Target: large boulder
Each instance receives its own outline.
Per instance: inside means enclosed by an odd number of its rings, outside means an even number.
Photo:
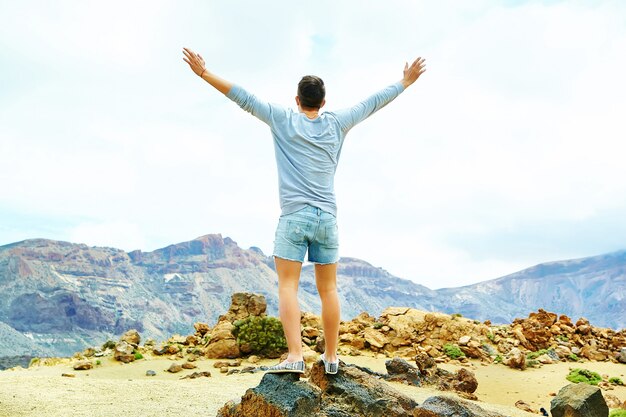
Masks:
[[[308,383],[300,381],[297,374],[265,374],[258,386],[248,389],[240,401],[226,403],[218,412],[217,417],[250,417],[254,416],[281,417],[310,417],[320,409],[321,403],[321,393],[320,389]]]
[[[257,387],[249,389],[240,400],[227,402],[218,413],[218,417],[325,417],[329,416],[338,417],[365,416],[372,417],[409,417],[417,405],[415,401],[378,380],[371,374],[352,365],[341,364],[339,374],[326,376],[322,362],[316,362],[311,369],[309,382],[300,381],[297,374],[265,374]]]
[[[557,395],[551,402],[551,415],[554,417],[607,417],[609,413],[608,407],[602,394],[600,388],[584,383],[570,384],[562,388]]]
[[[619,362],[624,363],[626,364],[626,348],[621,348],[619,352],[616,357],[616,358]]]
[[[215,327],[212,331],[210,341],[205,350],[207,357],[219,359],[228,358],[238,358],[241,354],[236,338],[233,334],[234,326],[230,321],[222,320]]]
[[[413,410],[412,417],[504,417],[503,415],[495,412],[485,410],[477,405],[464,400],[446,396],[435,396],[428,398],[419,406]]]

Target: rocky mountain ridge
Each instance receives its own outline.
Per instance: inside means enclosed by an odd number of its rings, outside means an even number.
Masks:
[[[228,306],[231,293],[252,292],[266,296],[269,314],[277,315],[277,282],[272,260],[256,248],[242,249],[232,239],[218,235],[206,235],[193,240],[172,245],[150,252],[120,250],[41,239],[27,240],[0,247],[0,331],[9,336],[0,339],[0,356],[49,353],[63,355],[100,343],[133,327],[151,338],[160,339],[171,333],[189,333],[193,322],[213,322]],[[398,278],[357,258],[341,258],[338,274],[343,318],[351,318],[364,311],[377,316],[388,306],[399,305],[423,310],[457,313],[476,319],[507,323],[541,307],[574,317],[586,316],[597,325],[618,328],[626,327],[626,251],[582,261],[567,261],[559,265],[539,266],[499,279],[456,289],[431,290],[408,280]],[[304,266],[302,275],[300,297],[302,310],[316,313],[320,311],[312,266]]]

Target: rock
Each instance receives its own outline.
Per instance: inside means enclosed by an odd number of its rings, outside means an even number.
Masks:
[[[240,350],[237,342],[232,332],[234,328],[234,325],[228,321],[220,321],[215,327],[211,333],[211,339],[206,348],[206,355],[210,358],[236,358],[240,356]]]
[[[428,398],[420,405],[413,410],[412,417],[506,417],[496,412],[488,411],[470,402],[460,399],[444,396],[434,396]]]
[[[543,354],[536,358],[537,361],[542,364],[553,364],[554,362],[554,361],[549,355],[545,354]]]
[[[197,368],[197,365],[193,363],[189,362],[184,362],[182,366],[183,369],[193,369]]]
[[[237,367],[241,365],[241,361],[240,360],[237,360],[233,361],[218,361],[214,362],[213,366],[214,368],[233,367]]]
[[[609,411],[606,403],[602,395],[600,388],[584,383],[570,384],[562,388],[557,395],[551,402],[551,416],[556,417],[607,417]]]
[[[229,372],[229,368],[227,367],[221,367],[220,369],[219,367],[220,373],[227,374]]]
[[[260,359],[259,357],[255,355],[252,355],[247,358],[248,362],[255,364],[259,363]]]
[[[157,344],[159,345],[154,346],[152,352],[156,355],[163,355],[167,353],[168,347],[167,345],[163,344]]]
[[[512,368],[515,368],[523,370],[526,368],[526,356],[517,348],[513,348],[503,360],[504,364]]]
[[[181,365],[174,363],[173,362],[167,370],[167,372],[173,373],[177,373],[182,371],[183,369]]]
[[[519,400],[515,403],[515,407],[516,407],[529,413],[537,414],[536,410],[533,410],[530,405],[523,401],[523,400]]]
[[[622,348],[621,348],[616,358],[619,362],[624,363],[626,363],[626,348],[624,347]]]
[[[470,371],[464,368],[460,368],[455,374],[454,379],[452,383],[452,388],[457,391],[468,393],[473,393],[477,390],[478,386],[478,382],[473,372]]]
[[[321,393],[320,389],[308,383],[299,380],[298,374],[265,374],[258,386],[247,390],[240,402],[235,403],[231,402],[225,404],[218,412],[217,417],[248,417],[257,416],[280,417],[311,417],[319,410],[321,403]]]
[[[193,362],[197,361],[198,357],[198,355],[191,353],[193,354],[189,354],[187,358],[188,362]]]
[[[413,366],[403,359],[399,358],[395,358],[386,361],[385,364],[387,370],[388,376],[386,379],[393,381],[403,382],[410,385],[419,386],[421,385],[420,378],[420,373],[419,369]]]
[[[314,327],[307,326],[302,329],[302,336],[310,339],[317,338],[321,334],[320,330]]]
[[[466,335],[459,338],[458,343],[458,344],[462,346],[466,346],[470,341],[471,340],[471,336]]]
[[[135,348],[139,346],[140,342],[140,336],[137,330],[133,329],[126,332],[120,337],[120,341],[123,341],[131,345]]]
[[[201,372],[193,372],[193,373],[186,376],[179,378],[182,379],[195,379],[201,377],[211,377],[211,373],[207,371],[203,371]]]
[[[212,358],[236,358],[240,356],[240,350],[237,341],[233,338],[218,341],[207,346],[206,353],[207,357]]]
[[[616,396],[612,394],[607,393],[603,393],[603,396],[607,405],[609,409],[620,408],[622,408],[622,403],[620,399]]]
[[[219,318],[218,322],[224,321],[233,322],[236,320],[244,319],[250,316],[264,316],[267,308],[267,303],[265,297],[262,295],[247,293],[234,293],[231,298],[231,304],[228,312]]]
[[[147,370],[145,375],[148,376],[156,376],[156,371],[152,370]]]
[[[190,335],[186,337],[185,342],[184,344],[188,346],[194,346],[198,345],[200,341],[199,340],[196,336],[192,335]]]
[[[562,345],[558,345],[554,350],[560,359],[562,359],[566,358],[572,354],[572,352],[570,348],[566,346]]]
[[[372,347],[379,348],[377,349],[382,349],[387,342],[386,337],[379,331],[372,328],[366,328],[363,332],[363,337],[368,344]]]
[[[210,331],[210,328],[208,324],[199,322],[195,322],[197,323],[194,323],[194,328],[198,334],[202,337],[203,336]]]
[[[429,371],[437,368],[436,363],[427,353],[420,352],[415,355],[415,360],[417,367],[422,374],[427,374],[432,373]]]
[[[75,374],[66,373],[62,373],[61,376],[63,377],[67,377],[74,378],[75,376]]]
[[[132,345],[125,341],[120,341],[115,345],[114,354],[114,359],[115,359],[124,363],[128,363],[134,361],[135,357],[133,352],[134,348]]]
[[[93,368],[93,365],[91,361],[79,361],[73,365],[73,369],[76,370],[88,370]]]
[[[355,415],[366,416],[403,417],[410,413],[417,404],[414,400],[392,388],[388,385],[378,380],[370,374],[352,365],[341,362],[339,374],[326,376],[323,365],[320,360],[311,367],[310,382],[321,389],[323,393],[322,398],[324,402],[322,409],[325,415],[340,416],[351,416]]]

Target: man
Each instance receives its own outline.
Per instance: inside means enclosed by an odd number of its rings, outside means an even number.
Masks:
[[[424,59],[418,57],[411,65],[405,64],[402,79],[351,108],[333,112],[319,113],[325,102],[325,85],[318,76],[304,76],[300,82],[295,100],[299,112],[262,101],[242,88],[227,81],[208,71],[201,55],[183,47],[184,60],[195,73],[242,108],[270,126],[273,138],[278,171],[281,214],[275,237],[273,254],[279,281],[279,311],[289,350],[287,360],[270,368],[269,372],[288,372],[303,373],[305,369],[302,353],[300,315],[297,293],[302,263],[307,252],[309,261],[315,264],[316,285],[321,299],[325,346],[325,351],[321,357],[327,374],[337,374],[339,366],[337,348],[340,311],[336,282],[338,256],[338,237],[334,188],[334,177],[345,136],[351,128],[390,102],[416,81],[425,70]]]

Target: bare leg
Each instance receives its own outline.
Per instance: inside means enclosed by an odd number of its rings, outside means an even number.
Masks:
[[[340,309],[336,283],[337,263],[333,264],[321,265],[315,264],[316,285],[321,299],[322,307],[322,318],[324,330],[325,346],[325,351],[324,356],[327,361],[334,362],[337,360],[337,353],[338,335],[340,319]]]
[[[299,281],[302,263],[276,257],[274,258],[279,281],[279,312],[289,350],[287,361],[294,362],[303,360],[302,351],[300,311],[297,295]]]

